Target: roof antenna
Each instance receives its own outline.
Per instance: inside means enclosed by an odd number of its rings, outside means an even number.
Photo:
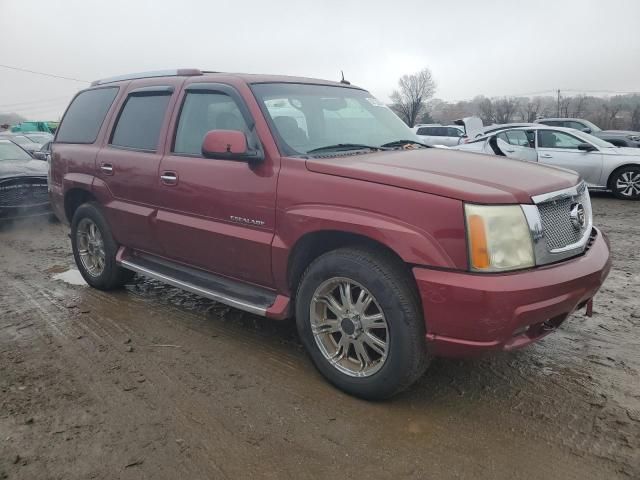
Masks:
[[[341,73],[342,79],[341,77],[340,83],[347,85],[350,85],[351,83],[349,81],[345,80],[343,71],[341,69]]]

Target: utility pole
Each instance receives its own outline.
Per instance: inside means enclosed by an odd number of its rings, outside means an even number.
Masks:
[[[557,117],[560,117],[560,111],[561,93],[559,88],[557,91]]]

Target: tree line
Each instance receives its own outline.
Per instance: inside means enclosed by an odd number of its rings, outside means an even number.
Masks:
[[[640,131],[640,94],[617,95],[609,97],[602,97],[587,95],[574,95],[519,97],[488,97],[480,95],[470,100],[450,102],[435,98],[436,84],[429,69],[425,69],[415,74],[405,75],[400,78],[397,89],[391,94],[391,108],[410,126],[420,123],[433,123],[450,124],[453,120],[474,115],[480,117],[485,125],[519,122],[530,122],[543,117],[566,117],[587,119],[604,129],[615,129]]]

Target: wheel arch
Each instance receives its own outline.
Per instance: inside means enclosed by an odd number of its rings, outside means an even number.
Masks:
[[[68,223],[71,223],[74,214],[78,207],[83,204],[90,201],[95,201],[96,199],[92,192],[84,188],[78,187],[70,188],[65,194],[64,199],[64,212]]]
[[[616,167],[609,175],[606,185],[609,190],[613,190],[613,181],[617,173],[621,170],[630,167],[635,167],[639,169],[640,169],[640,164],[636,163],[626,163]]]

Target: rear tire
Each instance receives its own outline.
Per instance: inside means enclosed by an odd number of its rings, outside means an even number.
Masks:
[[[113,237],[107,222],[98,206],[94,201],[80,205],[74,213],[71,225],[71,237],[73,254],[78,269],[87,283],[92,287],[102,290],[111,290],[121,287],[133,277],[134,273],[117,265],[116,258],[118,246]]]
[[[627,166],[618,170],[611,176],[610,187],[613,193],[617,198],[625,200],[640,200],[640,167],[636,166]]]
[[[300,336],[316,367],[332,384],[351,395],[370,400],[385,399],[407,388],[423,374],[431,359],[426,348],[424,319],[414,282],[405,266],[383,249],[350,247],[328,252],[312,262],[303,275],[296,297],[296,322]],[[372,298],[364,308],[368,294]]]

